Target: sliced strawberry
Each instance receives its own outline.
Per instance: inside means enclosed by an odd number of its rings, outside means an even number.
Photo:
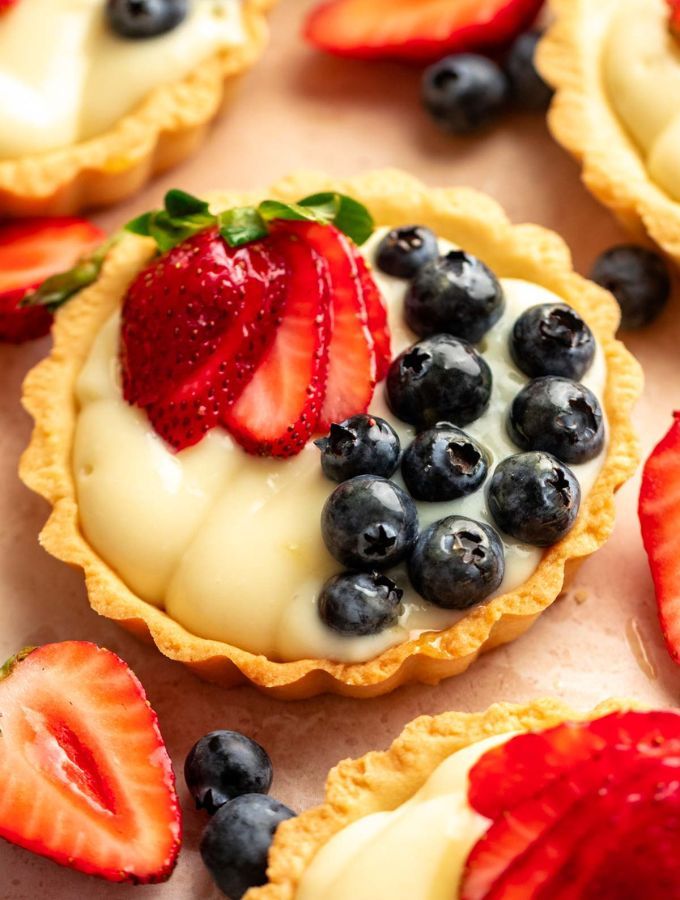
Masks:
[[[315,46],[337,55],[368,59],[389,58],[408,61],[435,61],[448,53],[487,50],[508,44],[531,24],[543,4],[543,0],[401,0],[397,3],[393,0],[327,0],[311,11],[305,26],[305,36]]]
[[[296,235],[281,229],[268,239],[285,260],[289,273],[288,291],[274,341],[251,380],[237,401],[226,414],[224,423],[237,441],[250,453],[286,457],[294,455],[302,449],[316,427],[325,392],[328,363],[329,312],[329,279],[327,262]]]
[[[328,351],[328,366],[325,397],[316,426],[320,431],[327,431],[331,423],[340,422],[352,415],[365,412],[372,397],[376,381],[376,364],[373,338],[368,328],[363,285],[357,263],[357,256],[350,240],[334,226],[308,222],[279,222],[275,227],[284,233],[294,235],[304,241],[327,263],[330,279],[330,304],[331,335]]]
[[[66,866],[113,881],[147,883],[166,880],[174,869],[181,838],[181,817],[171,764],[156,721],[141,684],[122,660],[109,651],[88,643],[75,641],[48,645],[21,655],[5,666],[0,677],[0,836]]]
[[[86,220],[74,218],[29,219],[0,226],[0,341],[18,343],[43,336],[49,332],[52,321],[52,314],[43,307],[19,308],[20,301],[47,278],[72,267],[77,260],[101,244],[105,236],[101,230]]]
[[[362,286],[364,305],[366,309],[368,327],[374,342],[376,362],[376,380],[380,381],[386,377],[392,360],[391,341],[387,309],[384,300],[376,283],[363,257],[357,248],[353,248],[354,255]]]
[[[675,661],[680,663],[680,428],[680,412],[677,412],[670,431],[654,450],[644,467],[639,504],[639,514],[644,544],[649,560],[654,583],[661,626],[669,652]]]

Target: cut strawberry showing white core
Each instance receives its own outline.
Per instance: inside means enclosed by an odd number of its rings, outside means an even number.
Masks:
[[[116,882],[148,883],[163,881],[173,872],[181,840],[181,817],[172,767],[154,715],[140,683],[124,662],[109,651],[83,641],[47,645],[20,655],[0,670],[0,837],[63,865]]]

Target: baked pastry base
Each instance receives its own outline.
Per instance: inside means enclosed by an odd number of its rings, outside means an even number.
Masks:
[[[0,217],[72,215],[87,208],[111,205],[137,192],[148,180],[175,165],[194,152],[203,141],[212,121],[227,102],[239,76],[245,73],[260,57],[266,44],[268,33],[265,15],[278,0],[242,0],[246,40],[242,45],[216,53],[182,81],[162,86],[153,91],[144,102],[103,135],[59,150],[7,160],[0,160]]]
[[[578,713],[555,699],[542,699],[526,705],[496,704],[481,713],[447,712],[434,717],[422,716],[411,722],[386,752],[371,752],[359,759],[340,762],[327,776],[325,803],[279,825],[271,851],[268,871],[269,883],[263,887],[250,889],[243,900],[292,900],[303,874],[318,851],[338,832],[357,820],[377,812],[393,810],[411,798],[445,759],[460,749],[492,736],[508,732],[544,730],[565,721],[578,721],[594,719],[615,711],[635,708],[631,701],[608,700],[589,713]]]
[[[619,0],[551,0],[554,22],[539,45],[537,61],[541,73],[556,91],[548,116],[549,127],[555,139],[581,163],[583,184],[638,238],[651,237],[676,263],[680,263],[680,205],[651,179],[639,150],[609,103],[601,72],[601,53],[611,15]]]
[[[329,691],[355,697],[376,697],[412,680],[432,684],[466,670],[479,654],[521,636],[562,591],[566,577],[581,560],[606,542],[614,524],[614,493],[638,466],[638,448],[629,413],[641,390],[642,376],[638,364],[614,336],[619,320],[618,307],[610,294],[572,272],[569,251],[558,235],[533,225],[512,226],[496,202],[470,189],[430,189],[406,174],[388,169],[339,183],[317,173],[291,176],[269,190],[266,195],[292,201],[312,192],[331,189],[347,192],[368,206],[380,225],[417,221],[482,258],[502,277],[524,277],[557,293],[584,315],[605,352],[608,371],[604,402],[609,422],[609,445],[604,466],[569,536],[547,551],[537,571],[522,587],[479,606],[446,631],[427,633],[401,644],[362,664],[344,664],[322,659],[278,663],[226,644],[193,636],[162,611],[137,598],[86,541],[80,529],[71,458],[76,416],[74,385],[97,333],[119,304],[131,279],[154,250],[151,242],[129,236],[111,253],[98,282],[71,302],[56,317],[53,353],[28,375],[24,389],[24,405],[35,421],[33,438],[21,461],[20,474],[24,482],[52,505],[53,511],[41,534],[41,543],[52,555],[84,571],[91,607],[142,637],[153,640],[164,655],[184,663],[202,677],[229,687],[245,680],[282,699],[298,699]],[[256,202],[262,196],[222,194],[213,201],[219,208]]]

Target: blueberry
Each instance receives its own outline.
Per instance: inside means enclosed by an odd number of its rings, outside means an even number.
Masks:
[[[517,395],[513,401],[508,419],[508,432],[512,440],[523,450],[545,450],[567,463],[583,463],[596,457],[602,449],[604,442],[604,423],[602,411],[598,400],[588,388],[572,380],[550,376],[533,379]]]
[[[467,517],[453,515],[433,524],[420,535],[409,562],[409,574],[414,588],[431,603],[447,609],[465,610],[484,600],[499,587],[504,577],[505,563],[502,543],[497,533],[491,526],[477,522]]]
[[[542,36],[542,31],[531,31],[521,35],[516,39],[509,52],[505,65],[505,69],[510,85],[510,91],[512,99],[517,106],[524,109],[534,111],[541,111],[547,109],[553,96],[553,90],[542,78],[535,65],[535,56],[538,43]]]
[[[186,784],[199,809],[205,809],[211,814],[228,801],[245,794],[258,793],[266,794],[271,786],[272,776],[272,766],[268,754],[258,743],[238,732],[223,730],[210,732],[195,744],[186,759],[184,770]]]
[[[388,275],[404,279],[413,277],[424,264],[437,257],[439,253],[437,239],[434,233],[428,228],[418,225],[412,225],[394,229],[384,236],[377,249],[376,260],[377,267]]]
[[[361,474],[367,474],[390,477],[398,466],[401,450],[399,438],[390,424],[384,419],[366,414],[358,414],[338,424],[332,424],[328,436],[314,442],[321,452],[321,465],[324,473],[329,479],[340,482]]]
[[[602,254],[596,261],[590,274],[591,279],[611,292],[619,303],[622,316],[621,325],[622,329],[634,329],[648,325],[659,315],[666,305],[670,295],[671,283],[667,267],[661,256],[643,247],[632,245],[620,245],[612,248]]]
[[[231,800],[220,808],[209,822],[204,832],[200,846],[202,859],[220,889],[232,900],[239,900],[249,888],[265,884],[269,850],[279,823],[295,816],[294,812],[277,800],[261,794],[246,794]]]
[[[448,56],[426,69],[422,83],[422,99],[424,105],[438,126],[454,134],[466,134],[485,126],[499,115],[505,104],[508,92],[508,83],[505,75],[498,65],[485,57],[473,54],[462,53]]]
[[[447,423],[440,423],[433,428],[420,433],[406,450],[403,457],[401,471],[408,490],[415,499],[435,502],[455,499],[471,494],[483,484],[488,471],[488,463],[486,453],[478,443],[463,431]]]
[[[490,482],[488,494],[489,509],[496,523],[501,530],[523,542],[545,548],[555,543],[567,534],[573,525],[579,510],[581,493],[579,483],[571,470],[549,453],[534,451],[511,456],[499,463]]]
[[[418,342],[398,356],[392,363],[387,376],[386,387],[389,406],[397,417],[421,429],[430,427],[441,421],[451,422],[463,427],[481,416],[488,406],[492,388],[492,373],[487,363],[471,345],[450,335],[442,334]]]
[[[563,303],[545,303],[528,308],[515,322],[510,343],[511,354],[518,367],[526,374],[532,377],[553,375],[580,380],[590,367],[594,358],[596,346],[592,332],[575,310]]]
[[[497,278],[485,264],[475,257],[462,251],[454,250],[423,266],[412,281],[405,298],[405,316],[407,324],[418,336],[425,337],[440,333],[447,333],[476,344],[504,313],[505,300],[502,288]]]
[[[322,590],[318,601],[320,618],[330,628],[344,635],[359,636],[376,634],[397,623],[401,607],[402,591],[388,576],[375,572],[347,572],[334,576],[327,581]]]
[[[400,562],[409,552],[417,536],[418,524],[415,504],[409,495],[396,484],[384,478],[372,476],[358,476],[339,485],[330,496],[324,506],[321,519],[322,535],[327,548],[336,559],[349,569],[370,570],[387,568]]]
[[[122,37],[136,39],[152,38],[172,30],[185,19],[188,13],[188,0],[107,0],[106,15],[111,29]]]

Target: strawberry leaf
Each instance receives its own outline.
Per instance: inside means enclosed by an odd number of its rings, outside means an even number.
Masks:
[[[355,244],[361,245],[372,235],[375,225],[374,220],[365,206],[347,195],[328,192],[311,195],[299,201],[299,206],[311,209],[314,213],[314,218],[318,221],[323,221],[327,215],[327,220],[353,240]]]
[[[77,293],[95,282],[99,276],[102,266],[109,251],[119,239],[119,235],[115,235],[103,243],[91,254],[78,261],[75,266],[68,270],[57,274],[48,278],[34,290],[29,292],[20,303],[20,307],[44,306],[52,313]]]
[[[238,207],[223,212],[218,216],[220,233],[224,240],[232,247],[237,247],[265,237],[268,232],[267,224],[255,207]]]

